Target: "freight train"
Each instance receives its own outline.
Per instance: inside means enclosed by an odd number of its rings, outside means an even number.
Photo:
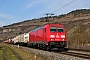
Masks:
[[[43,25],[43,26],[30,31],[29,33],[25,33],[15,37],[14,39],[13,37],[12,41],[15,43],[13,44],[20,44],[20,45],[24,44],[31,47],[43,49],[48,50],[50,50],[54,48],[62,49],[67,46],[66,33],[66,29],[65,29],[63,24],[47,24]]]

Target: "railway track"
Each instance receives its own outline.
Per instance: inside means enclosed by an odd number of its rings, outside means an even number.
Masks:
[[[50,55],[49,57],[51,56],[51,57],[53,57],[53,60],[56,58],[57,60],[61,60],[60,58],[62,58],[63,57],[63,60],[64,58],[68,60],[67,58],[69,57],[72,57],[68,59],[71,59],[72,60],[72,59],[75,59],[76,60],[79,59],[80,60],[81,59],[81,60],[90,60],[90,54],[87,54],[87,53],[90,53],[89,51],[86,50],[83,50],[84,52],[81,53],[81,52],[80,53],[76,51],[80,51],[80,50],[77,50],[75,51],[75,49],[72,49],[72,52],[70,52],[68,51],[66,52],[66,51],[59,52],[55,50],[55,51],[52,51],[50,52],[51,51],[39,50],[39,49],[32,49],[32,48],[28,48],[28,47],[22,47],[21,45],[20,48],[22,48],[25,49],[25,51],[27,50],[27,51],[30,51],[30,52],[32,51],[33,52],[37,54],[43,55],[46,56],[47,55],[48,58],[48,55]],[[62,56],[66,56],[66,58]],[[84,53],[87,52],[87,53]],[[50,53],[48,54],[48,53]],[[54,53],[56,53],[54,54]],[[56,56],[58,56],[56,57]],[[82,50],[81,50],[82,51]],[[74,51],[74,52],[73,52]]]
[[[90,55],[90,50],[82,49],[68,49],[68,52],[74,52],[83,54],[87,54]]]
[[[90,50],[82,49],[72,49],[68,48],[68,50],[80,51],[86,52],[90,52]]]
[[[72,56],[81,58],[86,59],[90,59],[90,55],[88,54],[84,54],[72,52],[60,52],[60,54],[63,54]]]
[[[56,51],[53,51],[54,53],[64,54],[64,55],[74,56],[75,57],[86,59],[90,60],[90,50],[85,50],[85,49],[68,49],[67,47],[65,51],[62,51],[62,52],[56,52]],[[67,50],[68,50],[68,51]],[[67,52],[66,51],[67,51]]]

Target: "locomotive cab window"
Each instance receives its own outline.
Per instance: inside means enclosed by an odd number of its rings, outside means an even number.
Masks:
[[[57,31],[60,32],[64,32],[64,29],[62,28],[57,28]]]
[[[50,32],[56,32],[56,27],[50,27]]]

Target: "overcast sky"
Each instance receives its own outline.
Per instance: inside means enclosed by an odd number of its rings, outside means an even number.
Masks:
[[[89,9],[90,7],[90,0],[0,0],[0,27],[3,26],[8,25],[19,22],[31,19],[36,18],[44,17],[46,13],[55,13],[53,14],[58,15],[65,14],[77,9]]]

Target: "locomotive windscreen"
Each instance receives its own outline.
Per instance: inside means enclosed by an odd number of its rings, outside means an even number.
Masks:
[[[50,32],[56,32],[56,27],[50,27]]]
[[[50,27],[50,32],[64,32],[64,29],[62,28]]]
[[[57,31],[60,32],[64,32],[64,29],[62,28],[57,28]]]

